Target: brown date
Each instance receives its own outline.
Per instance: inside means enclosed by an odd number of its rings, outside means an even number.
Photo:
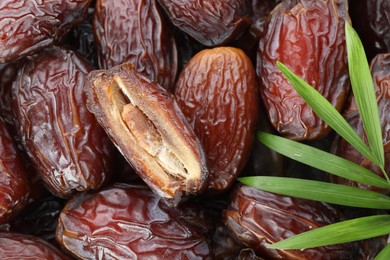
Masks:
[[[23,57],[36,53],[53,44],[60,41],[61,37],[67,33],[73,25],[83,20],[87,12],[88,7],[91,1],[89,0],[56,0],[48,1],[26,0],[2,0],[0,7],[0,63],[14,61]]]
[[[27,202],[30,189],[30,185],[28,175],[12,139],[11,135],[9,134],[4,121],[0,117],[0,224],[7,222],[17,213],[18,213]]]
[[[116,184],[95,194],[89,193],[80,194],[68,202],[60,215],[56,236],[60,245],[74,256],[81,259],[103,259],[108,256],[115,259],[211,259],[211,251],[206,238],[191,227],[185,219],[180,217],[180,210],[176,208],[171,208],[162,203],[160,198],[144,186],[133,186],[122,184]]]
[[[299,250],[277,250],[268,248],[266,246],[276,242],[312,229],[340,221],[341,215],[337,210],[329,205],[323,203],[284,196],[266,192],[247,186],[240,185],[233,191],[229,207],[225,213],[225,223],[232,232],[235,237],[245,245],[252,248],[258,256],[268,259],[357,259],[353,257],[356,249],[354,244],[343,244]]]
[[[84,81],[88,72],[94,69],[90,64],[75,52],[55,47],[26,62],[19,72],[18,77],[13,87],[12,107],[19,134],[23,145],[31,161],[47,186],[53,193],[61,197],[69,197],[73,192],[99,188],[108,180],[111,174],[111,153],[113,146],[109,139],[94,117],[86,108],[86,97],[83,91]]]
[[[209,46],[213,46],[225,44],[233,40],[247,28],[251,23],[250,15],[251,11],[251,2],[248,0],[187,0],[158,0],[173,24],[186,33],[204,45]]]
[[[13,233],[0,232],[0,259],[21,259],[25,260],[32,259],[59,260],[66,260],[71,259],[64,254],[59,250],[47,242],[41,239],[32,236]]]
[[[151,79],[156,81],[166,89],[170,91],[173,87],[177,72],[178,66],[177,48],[175,39],[165,18],[162,14],[155,0],[97,0],[95,8],[94,25],[95,39],[98,49],[99,60],[100,68],[107,69],[125,62],[129,62],[133,63],[135,69]]]
[[[321,138],[330,132],[329,126],[317,116],[293,88],[276,65],[277,60],[281,62],[311,85],[333,104],[339,112],[341,110],[349,90],[347,62],[344,28],[344,21],[349,21],[347,0],[320,0],[316,1],[302,0],[291,0],[280,3],[272,12],[264,35],[260,41],[258,52],[257,74],[262,79],[261,94],[267,110],[269,119],[275,128],[285,137],[296,140],[311,140]]]
[[[388,175],[390,172],[390,54],[378,54],[372,61],[370,67],[376,93],[379,111],[385,155],[385,170]],[[346,159],[361,165],[376,173],[378,175],[384,177],[382,171],[374,164],[366,158],[341,137],[337,136],[334,141],[333,153]],[[362,122],[353,96],[343,114],[347,121],[363,139],[367,142]],[[335,176],[331,176],[331,181],[338,183],[381,192],[385,193],[389,193],[389,190],[382,189],[375,187],[369,186],[339,177]]]
[[[88,108],[95,116],[124,156],[140,176],[157,194],[166,199],[169,204],[176,205],[181,199],[182,195],[197,194],[203,189],[208,174],[205,165],[205,160],[202,148],[191,127],[189,126],[172,95],[156,82],[150,80],[136,71],[131,63],[125,63],[109,70],[93,71],[88,76],[85,88],[88,98]]]
[[[222,191],[229,189],[244,166],[249,156],[254,139],[254,135],[258,114],[258,86],[255,72],[251,62],[244,52],[239,49],[230,47],[216,47],[218,48],[204,50],[195,55],[187,64],[178,78],[175,89],[175,98],[190,124],[201,141],[206,155],[207,164],[209,171],[209,190]]]

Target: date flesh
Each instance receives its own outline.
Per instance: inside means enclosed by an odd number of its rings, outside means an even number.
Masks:
[[[136,72],[131,63],[125,63],[106,71],[93,71],[88,76],[85,88],[88,98],[88,108],[95,116],[124,156],[144,181],[160,196],[166,198],[168,203],[175,205],[180,201],[182,195],[197,194],[203,189],[208,174],[205,165],[204,154],[197,138],[185,119],[174,99],[168,92],[157,83]]]
[[[86,108],[86,97],[83,91],[84,81],[88,72],[93,69],[89,63],[73,51],[62,49],[55,47],[26,62],[19,72],[18,78],[14,84],[12,106],[22,143],[31,161],[41,176],[47,187],[58,196],[66,198],[76,191],[82,191],[90,189],[96,189],[103,185],[111,176],[111,153],[113,146],[109,139],[94,117]]]
[[[385,170],[388,175],[390,172],[390,54],[378,54],[372,61],[370,67],[376,93],[380,119],[385,156]],[[341,137],[337,136],[334,141],[333,153],[355,163],[367,168],[382,177],[384,177],[382,171],[374,164],[366,158]],[[367,142],[363,126],[354,98],[353,97],[343,114],[347,121],[359,135],[362,138]],[[336,183],[372,190],[384,193],[389,193],[390,190],[369,186],[336,176],[331,176],[331,180]]]
[[[136,258],[149,259],[211,259],[211,252],[206,238],[188,225],[184,218],[180,218],[180,211],[176,208],[170,208],[160,201],[162,200],[146,187],[121,184],[116,184],[97,193],[83,193],[69,201],[61,213],[56,233],[57,241],[69,252],[74,256],[81,259],[103,259],[108,256],[115,259],[132,259]]]
[[[215,0],[211,1],[207,0],[158,0],[173,24],[186,33],[204,45],[209,46],[223,45],[233,40],[248,27],[251,23],[250,15],[251,11],[251,4],[249,0]]]
[[[299,0],[283,1],[271,13],[270,20],[264,35],[260,41],[258,52],[257,73],[262,80],[261,89],[261,94],[268,113],[268,117],[275,128],[285,137],[297,140],[311,140],[321,138],[330,132],[330,127],[314,113],[283,75],[276,65],[276,61],[282,62],[295,73],[311,85],[330,101],[335,108],[340,111],[348,94],[349,86],[344,27],[344,20],[349,21],[347,10],[347,0],[323,0],[317,1]]]
[[[254,141],[254,134],[258,113],[258,86],[255,71],[249,58],[240,49],[229,47],[219,47],[201,51],[190,60],[178,78],[175,89],[175,97],[181,109],[200,140],[206,155],[206,159],[209,172],[209,189],[215,191],[224,191],[231,187],[236,178],[240,173],[248,158]]]
[[[100,68],[104,69],[108,69],[125,62],[129,62],[133,63],[135,70],[142,73],[152,80],[156,81],[166,89],[170,91],[173,87],[178,67],[178,58],[176,42],[170,27],[160,10],[156,0],[97,0],[95,8],[94,23],[95,40],[98,48],[99,62]]]
[[[0,6],[0,63],[2,63],[16,60],[38,52],[60,41],[61,37],[67,33],[73,25],[83,20],[87,12],[91,0],[55,0],[49,1],[27,0],[2,0]]]
[[[245,245],[253,249],[257,255],[266,259],[357,259],[353,257],[356,249],[354,244],[342,244],[330,246],[299,250],[278,250],[266,248],[268,245],[287,238],[313,229],[340,221],[341,215],[335,208],[323,203],[284,196],[266,192],[247,186],[237,186],[232,193],[230,204],[225,213],[225,223],[232,232],[235,237]]]

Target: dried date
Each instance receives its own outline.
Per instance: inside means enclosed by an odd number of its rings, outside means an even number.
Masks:
[[[169,90],[173,87],[178,67],[178,62],[176,42],[172,32],[167,22],[161,12],[155,0],[137,0],[133,1],[123,0],[98,0],[95,7],[94,26],[95,38],[98,50],[100,68],[104,69],[108,69],[126,62],[132,62],[135,69],[151,79],[156,81],[166,89]]]
[[[111,154],[113,147],[109,139],[94,117],[86,108],[86,97],[83,91],[84,81],[88,72],[94,68],[76,52],[55,47],[30,60],[22,67],[14,84],[12,106],[19,134],[23,145],[31,161],[41,176],[47,187],[55,194],[61,197],[69,197],[73,192],[99,188],[108,180],[111,174]]]
[[[209,171],[209,189],[215,191],[223,191],[230,188],[235,179],[239,175],[249,156],[254,139],[254,135],[258,114],[258,86],[255,71],[249,58],[240,49],[229,47],[219,47],[201,51],[190,60],[178,78],[175,89],[175,97],[181,109],[198,137],[201,141],[205,152]]]
[[[268,248],[266,246],[276,242],[312,229],[334,223],[341,220],[341,214],[334,208],[329,205],[323,203],[284,196],[266,192],[247,186],[237,186],[233,192],[229,206],[225,213],[225,223],[239,241],[245,245],[253,249],[257,255],[266,259],[355,259],[356,249],[356,245],[351,243],[347,244],[343,244],[299,250],[277,250]]]
[[[2,63],[16,60],[38,52],[46,47],[50,46],[59,41],[63,35],[67,33],[73,25],[83,20],[87,12],[91,0],[58,0],[48,1],[26,0],[2,0],[0,6],[0,63]]]
[[[206,238],[189,225],[185,218],[181,218],[180,210],[176,208],[169,208],[152,192],[147,187],[116,184],[95,194],[87,193],[81,194],[69,201],[61,213],[57,229],[57,241],[69,252],[74,256],[81,259],[103,259],[108,256],[115,259],[132,259],[136,258],[149,259],[211,259],[211,251]]]
[[[95,116],[124,156],[140,176],[156,193],[165,198],[170,204],[175,205],[181,200],[182,195],[186,195],[199,193],[203,188],[208,174],[206,169],[203,151],[199,142],[171,94],[169,93],[156,82],[150,80],[136,71],[130,63],[125,63],[109,70],[93,71],[88,76],[85,88],[88,98],[88,108]]]
[[[251,14],[251,4],[249,0],[215,0],[211,1],[205,0],[158,0],[161,5],[166,12],[172,23],[180,29],[204,45],[209,46],[223,45],[233,40],[247,28],[251,23],[250,12]]]
[[[258,52],[257,74],[262,79],[261,94],[267,110],[269,119],[275,128],[285,137],[297,140],[311,140],[321,138],[330,132],[329,126],[315,114],[294,89],[276,65],[276,60],[283,63],[317,90],[325,97],[340,111],[348,94],[349,88],[346,50],[345,43],[344,22],[349,20],[347,9],[347,0],[323,0],[317,1],[299,0],[283,1],[272,12],[265,34],[260,41]]]

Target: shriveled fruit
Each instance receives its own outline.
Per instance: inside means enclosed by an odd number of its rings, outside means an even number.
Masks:
[[[27,235],[12,233],[0,232],[0,259],[34,259],[57,260],[70,260],[70,258],[64,254],[59,250],[47,242],[39,238]]]
[[[312,229],[334,223],[340,221],[341,215],[339,211],[327,204],[279,195],[263,191],[247,186],[240,185],[233,191],[229,207],[225,213],[225,223],[239,241],[245,245],[252,248],[258,256],[270,259],[355,259],[356,249],[354,244],[341,244],[317,248],[297,250],[280,250],[270,249],[266,246],[276,242]]]
[[[9,134],[4,121],[0,117],[0,224],[7,222],[13,216],[20,211],[27,201],[30,190],[30,185],[28,175],[12,139],[11,135]]]
[[[88,76],[85,88],[88,98],[88,108],[93,113],[122,153],[142,179],[158,194],[168,200],[170,204],[175,205],[180,201],[182,195],[195,194],[201,191],[207,177],[203,152],[198,140],[184,117],[172,95],[159,85],[137,72],[129,62],[105,71],[93,71]]]
[[[212,49],[204,50],[195,55],[187,64],[178,79],[175,89],[175,97],[179,105],[196,134],[201,141],[205,152],[209,171],[209,190],[223,191],[229,188],[241,171],[249,155],[254,139],[254,134],[258,113],[258,86],[255,72],[250,60],[240,49],[229,47],[219,47]]]
[[[304,0],[282,1],[272,12],[270,20],[264,35],[260,41],[258,52],[257,74],[262,79],[261,86],[261,94],[267,110],[269,119],[275,128],[285,137],[297,140],[313,140],[324,136],[330,132],[330,128],[313,111],[298,94],[276,66],[277,60],[283,63],[317,90],[325,97],[340,111],[343,105],[349,90],[348,74],[344,27],[345,21],[349,21],[346,0],[320,0],[316,1]]]
[[[248,0],[187,0],[158,0],[166,12],[172,23],[180,29],[204,45],[209,46],[213,46],[225,44],[233,40],[248,27],[251,23],[250,15],[251,11],[251,2]]]
[[[86,97],[83,91],[84,81],[88,72],[94,69],[89,63],[73,51],[62,49],[55,47],[28,61],[21,69],[14,85],[12,105],[15,118],[23,145],[29,157],[50,190],[60,197],[69,197],[73,192],[99,188],[111,177],[111,157],[113,146],[109,139],[94,117],[86,108]]]
[[[57,241],[72,255],[81,259],[103,259],[108,256],[114,259],[211,259],[211,251],[206,238],[189,225],[185,218],[181,218],[180,209],[170,208],[161,202],[160,198],[144,186],[134,186],[122,184],[116,184],[95,194],[87,193],[81,194],[69,201],[61,213],[57,229]]]
[[[379,54],[371,61],[371,72],[375,87],[380,118],[385,156],[385,170],[387,174],[390,174],[390,54]],[[334,141],[333,153],[349,160],[369,169],[379,175],[384,177],[381,169],[366,158],[341,137],[337,136]],[[349,123],[367,143],[362,121],[353,97],[343,114],[343,115]],[[366,185],[335,176],[331,176],[331,181],[338,183],[382,192],[385,193],[389,193],[389,190]]]
[[[46,47],[50,46],[59,41],[63,35],[67,33],[73,25],[83,20],[87,12],[91,0],[55,0],[49,1],[27,0],[2,0],[0,6],[0,63],[12,61],[19,59],[38,52]]]
[[[156,0],[97,0],[95,8],[94,25],[95,38],[98,49],[100,68],[107,69],[125,62],[132,62],[135,69],[151,79],[157,82],[168,90],[172,89],[176,76],[178,66],[178,62],[176,42],[169,25],[165,18],[162,14]]]

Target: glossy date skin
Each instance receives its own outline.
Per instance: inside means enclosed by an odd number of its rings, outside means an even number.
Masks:
[[[249,156],[254,140],[254,133],[256,126],[258,114],[258,86],[255,72],[251,62],[244,52],[236,48],[228,47],[218,47],[201,51],[190,60],[180,75],[177,81],[174,94],[181,109],[200,140],[206,154],[207,164],[209,171],[209,191],[225,191],[229,189],[243,168]]]
[[[159,198],[145,186],[132,186],[124,184],[116,184],[96,193],[82,193],[67,203],[60,216],[56,236],[60,245],[74,256],[81,259],[102,259],[106,256],[117,259],[212,259],[211,251],[206,238],[189,225],[184,218],[180,218],[180,209],[167,207]]]
[[[390,172],[390,54],[378,54],[372,61],[370,67],[376,93],[380,119],[385,156],[385,170],[388,175]],[[334,141],[333,152],[335,154],[369,169],[378,175],[384,177],[382,171],[374,164],[366,158],[341,137],[337,136]],[[367,142],[362,122],[353,96],[344,112],[343,116],[359,135],[361,137]],[[366,185],[335,176],[331,176],[331,180],[336,183],[372,190],[388,194],[389,190]]]
[[[272,12],[265,34],[260,41],[257,57],[257,73],[261,80],[261,94],[268,113],[268,117],[275,128],[285,137],[296,140],[312,140],[321,138],[330,132],[329,126],[315,114],[294,89],[283,75],[276,65],[276,61],[280,61],[300,77],[326,97],[337,110],[341,110],[349,90],[346,49],[345,45],[344,20],[349,21],[347,9],[347,0],[325,0],[317,1],[295,0],[281,2]]]
[[[20,211],[27,202],[30,191],[30,184],[27,172],[18,153],[18,151],[10,135],[2,118],[0,118],[0,224],[4,223],[10,220],[14,215]]]
[[[232,232],[235,237],[245,245],[253,249],[257,255],[266,259],[355,259],[355,244],[345,244],[299,250],[278,250],[266,248],[268,245],[312,229],[334,223],[340,221],[341,215],[335,208],[323,203],[284,196],[266,192],[247,186],[239,185],[233,191],[228,209],[225,212],[225,223]]]
[[[135,69],[143,74],[152,80],[156,81],[166,89],[170,91],[173,87],[178,67],[178,58],[176,42],[168,22],[162,14],[155,0],[137,0],[133,1],[123,0],[97,0],[95,8],[95,13],[93,22],[94,26],[95,39],[98,49],[99,67],[103,69],[108,69],[125,62],[129,62],[133,63]]]
[[[214,46],[226,44],[233,40],[248,27],[251,23],[250,15],[251,11],[251,4],[249,0],[215,0],[211,1],[207,0],[158,0],[161,5],[174,25],[204,45],[209,46]]]
[[[50,191],[59,196],[65,198],[77,191],[82,191],[90,189],[96,189],[103,185],[111,177],[111,152],[113,148],[112,144],[93,116],[86,108],[86,97],[83,91],[84,81],[88,72],[93,69],[89,63],[76,53],[72,51],[55,47],[26,62],[19,72],[18,77],[14,84],[12,96],[12,106],[15,120],[22,143],[31,161]]]
[[[64,254],[59,250],[42,239],[38,238],[32,236],[13,233],[0,232],[0,259],[18,259],[33,260],[37,259],[56,260],[70,260],[70,258]]]
[[[89,0],[56,0],[48,1],[26,0],[2,0],[0,6],[0,63],[14,61],[23,57],[39,52],[39,51],[60,41],[61,37],[66,34],[73,25],[83,20],[87,12],[88,7],[91,1]]]

